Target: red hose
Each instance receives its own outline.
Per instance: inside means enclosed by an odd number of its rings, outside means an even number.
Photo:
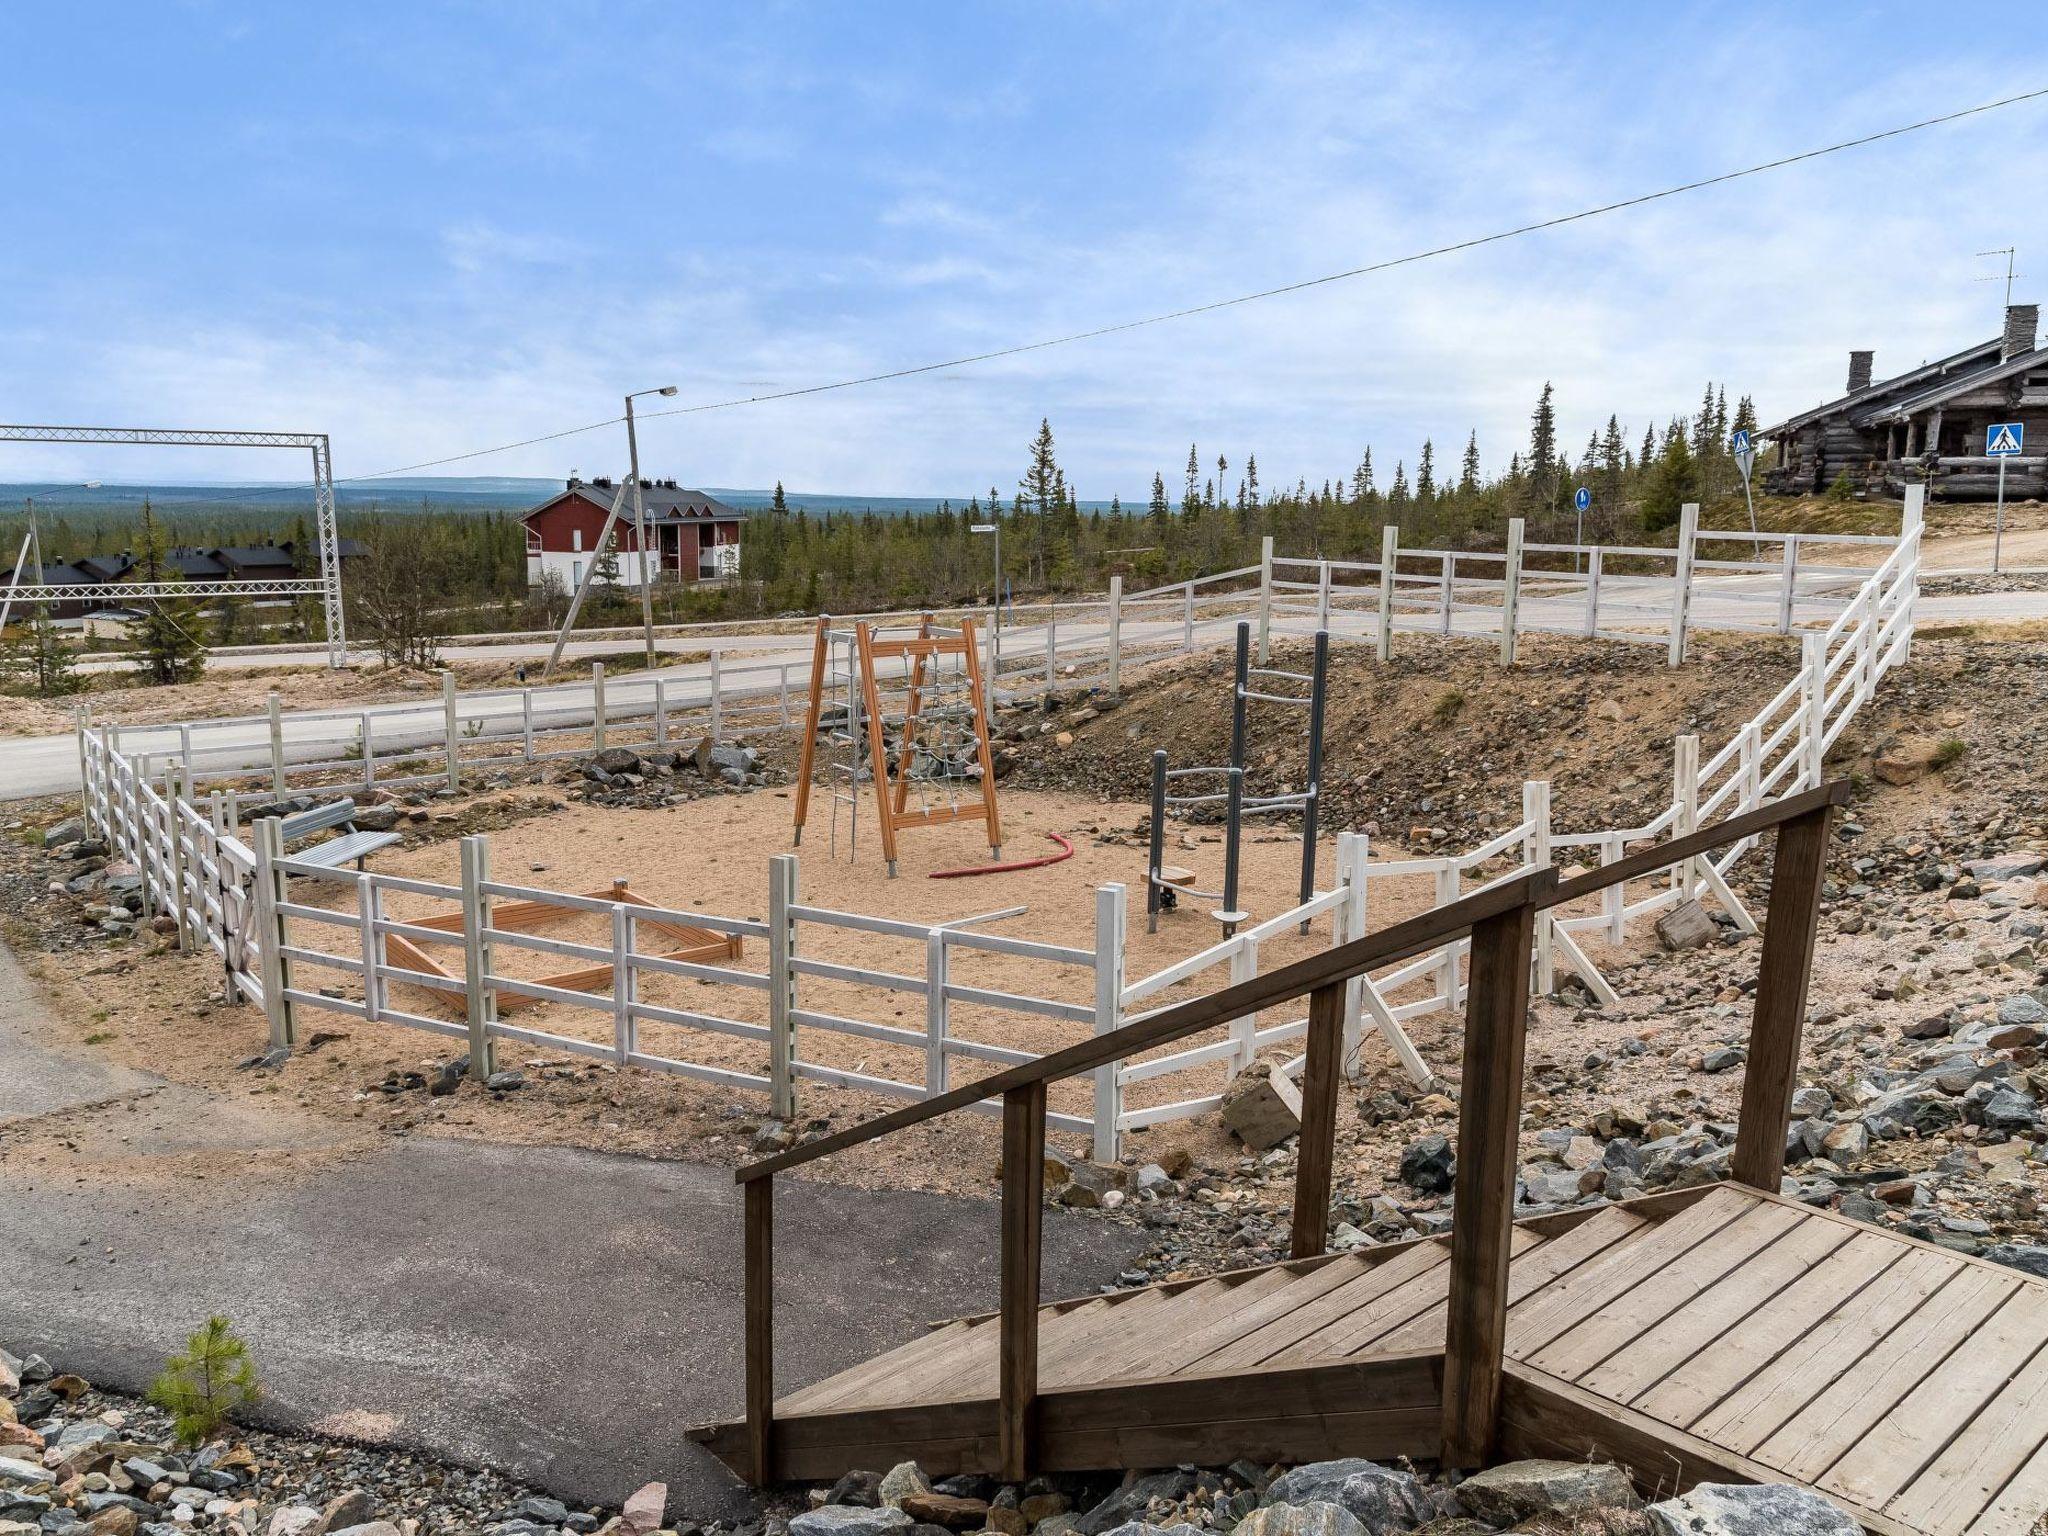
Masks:
[[[935,879],[948,879],[1019,871],[1055,864],[1072,857],[1073,848],[1069,840],[1059,834],[1047,832],[1046,836],[1059,845],[1059,851],[1033,858],[934,871],[928,877]]]

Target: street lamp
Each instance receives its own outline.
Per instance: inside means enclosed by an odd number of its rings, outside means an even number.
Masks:
[[[997,675],[1000,665],[1000,625],[1001,621],[1003,568],[1001,556],[1001,535],[1000,514],[998,510],[995,521],[970,525],[971,534],[994,536],[994,581],[992,591],[992,616],[990,634],[990,669],[988,681],[988,707],[992,713],[996,698]]]
[[[625,396],[625,419],[628,430],[630,470],[637,546],[639,554],[646,664],[651,669],[657,663],[653,631],[651,593],[653,576],[648,564],[648,535],[638,458],[633,401],[637,398],[649,395],[672,397],[678,393],[677,386],[672,385],[630,393]]]

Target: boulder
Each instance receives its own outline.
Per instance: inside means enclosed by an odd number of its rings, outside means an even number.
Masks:
[[[822,1503],[829,1505],[853,1505],[865,1507],[878,1507],[882,1502],[879,1492],[881,1475],[872,1471],[851,1470],[841,1476],[824,1496]],[[659,1519],[650,1529],[659,1528]],[[664,1485],[648,1485],[659,1488]]]
[[[1277,1503],[1254,1509],[1234,1528],[1235,1536],[1365,1536],[1365,1527],[1358,1518],[1337,1504],[1312,1501],[1298,1505]]]
[[[1659,918],[1654,925],[1654,930],[1664,950],[1675,952],[1701,947],[1713,941],[1717,933],[1716,926],[1697,900],[1686,899]]]
[[[266,1529],[266,1536],[301,1536],[320,1519],[320,1511],[308,1505],[292,1505],[288,1504],[275,1510]]]
[[[336,1497],[323,1508],[314,1522],[305,1528],[306,1536],[333,1536],[337,1533],[368,1522],[374,1517],[375,1507],[370,1495],[363,1490],[355,1489]]]
[[[592,755],[589,763],[608,776],[626,773],[638,773],[642,764],[639,755],[631,749],[623,747],[609,747]]]
[[[84,840],[87,830],[82,818],[72,817],[54,824],[45,830],[43,838],[44,847],[52,848]]]
[[[1619,1468],[1607,1463],[1552,1460],[1527,1460],[1502,1464],[1475,1474],[1458,1484],[1457,1495],[1460,1506],[1475,1516],[1498,1525],[1507,1525],[1544,1513],[1579,1514],[1606,1507],[1633,1508],[1637,1502],[1631,1482]]]
[[[1399,1167],[1399,1178],[1421,1194],[1441,1194],[1449,1192],[1453,1186],[1455,1171],[1455,1158],[1448,1138],[1439,1133],[1433,1133],[1417,1141],[1404,1150]]]
[[[1222,1097],[1221,1114],[1227,1126],[1253,1151],[1267,1150],[1298,1134],[1301,1127],[1301,1101],[1298,1087],[1285,1074],[1275,1071],[1270,1061],[1256,1061],[1228,1084]]]
[[[1370,1536],[1409,1531],[1437,1514],[1436,1502],[1425,1484],[1413,1474],[1381,1466],[1364,1458],[1347,1458],[1298,1466],[1278,1478],[1266,1489],[1262,1505],[1328,1503],[1339,1505],[1359,1521]]]
[[[1649,1506],[1646,1512],[1659,1536],[1861,1536],[1862,1525],[1818,1493],[1785,1485],[1742,1485],[1700,1484],[1680,1497]]]
[[[1117,1489],[1075,1520],[1073,1528],[1083,1536],[1107,1536],[1120,1528],[1142,1523],[1142,1517],[1154,1498],[1177,1504],[1195,1488],[1194,1474],[1173,1470],[1142,1475],[1129,1475]]]
[[[901,1508],[889,1507],[874,1508],[846,1505],[829,1505],[794,1516],[789,1522],[789,1536],[892,1536],[896,1533],[907,1532],[915,1522]]]
[[[903,1498],[900,1506],[904,1513],[920,1524],[936,1525],[949,1530],[978,1530],[990,1525],[991,1509],[989,1503],[982,1499],[931,1491],[910,1493]]]
[[[904,1498],[913,1494],[931,1492],[931,1482],[915,1462],[905,1462],[897,1465],[882,1477],[876,1488],[876,1497],[882,1507],[900,1507]]]

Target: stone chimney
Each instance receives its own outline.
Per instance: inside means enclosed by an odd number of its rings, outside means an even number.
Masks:
[[[2036,350],[2039,316],[2039,306],[2032,304],[2011,304],[2006,307],[2004,332],[2001,347],[2001,360]]]
[[[1852,394],[1867,388],[1872,382],[1874,350],[1852,350],[1849,355],[1849,363],[1847,383],[1847,392]]]

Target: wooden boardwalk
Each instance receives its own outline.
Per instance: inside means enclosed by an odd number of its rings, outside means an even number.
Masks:
[[[1877,1532],[1988,1536],[2025,1532],[2048,1503],[2048,1282],[1731,1184],[1516,1225],[1510,1269],[1503,1449],[1510,1454],[1606,1455],[1627,1463],[1646,1488],[1712,1480],[1796,1482],[1822,1490]],[[1038,1464],[1049,1469],[1141,1466],[1213,1458],[1436,1457],[1451,1252],[1444,1240],[1427,1240],[1051,1305],[1040,1311]],[[778,1476],[815,1479],[912,1458],[934,1473],[995,1467],[999,1320],[962,1319],[776,1402]],[[742,1465],[746,1426],[741,1421],[702,1432],[715,1451]]]

